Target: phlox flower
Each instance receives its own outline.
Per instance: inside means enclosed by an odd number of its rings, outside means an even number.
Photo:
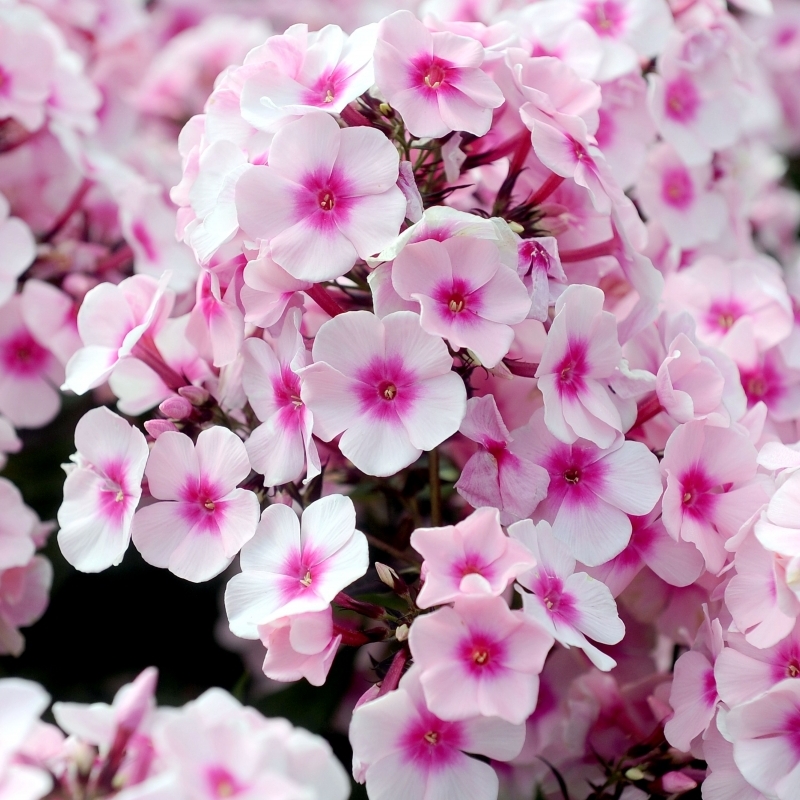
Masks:
[[[13,6],[0,9],[0,71],[2,90],[0,94],[0,119],[12,118],[29,131],[35,131],[44,125],[46,115],[46,104],[50,97],[57,66],[56,50],[53,40],[36,26],[43,21],[29,8]]]
[[[717,656],[714,666],[715,678],[720,699],[731,708],[754,699],[785,680],[800,676],[800,638],[796,624],[789,633],[776,644],[763,649],[748,643],[743,635],[733,632],[727,634],[727,645]]]
[[[25,323],[21,297],[15,294],[0,309],[0,414],[4,415],[17,427],[41,427],[54,419],[60,408],[60,398],[57,388],[63,378],[63,368],[54,355],[35,339]]]
[[[736,142],[741,132],[741,98],[731,74],[736,59],[731,57],[738,48],[729,31],[713,43],[710,32],[698,27],[685,33],[672,32],[658,60],[658,69],[648,74],[649,90],[649,105],[652,118],[662,138],[676,149],[683,161],[690,165],[710,163],[714,152],[730,147]]]
[[[423,573],[424,581],[416,602],[421,609],[444,604],[468,596],[500,596],[517,575],[535,565],[532,555],[516,541],[508,538],[501,528],[498,510],[490,508],[479,508],[468,517],[455,525],[437,528],[418,528],[411,535],[411,546],[424,557]]]
[[[501,761],[509,761],[519,754],[524,742],[525,728],[494,717],[479,717],[458,721],[443,721],[428,709],[420,681],[419,669],[412,668],[402,679],[397,690],[360,705],[353,714],[349,734],[354,753],[354,766],[358,765],[357,778],[366,783],[371,800],[438,800],[445,797],[457,797],[463,800],[496,800],[499,788],[498,776],[492,767],[467,755],[472,753]]]
[[[759,351],[763,352],[785,340],[792,330],[793,318],[791,303],[777,263],[764,256],[731,261],[715,256],[705,256],[686,268],[670,276],[665,285],[664,298],[667,309],[676,312],[686,311],[694,317],[697,327],[697,338],[705,344],[717,347],[732,358],[743,347],[750,348],[753,341]]]
[[[258,258],[249,261],[243,271],[244,284],[240,291],[240,298],[245,311],[245,322],[252,323],[267,329],[279,322],[288,309],[302,305],[301,297],[298,293],[312,287],[312,282],[297,280],[271,259],[268,253],[268,246],[263,246]]]
[[[67,466],[67,476],[64,487],[64,500],[58,512],[59,531],[58,542],[62,553],[69,563],[83,572],[97,572],[120,563],[130,542],[132,519],[141,496],[141,484],[149,452],[144,434],[104,406],[88,411],[78,423],[75,430],[76,454],[71,457],[74,463]]]
[[[0,264],[0,305],[4,304],[13,294],[16,288],[17,279],[34,261],[36,254],[36,242],[30,229],[24,221],[16,217],[10,216],[10,204],[4,195],[0,191],[0,250],[3,254],[2,264]]]
[[[263,664],[263,672],[269,679],[285,682],[295,681],[305,678],[311,685],[320,686],[324,684],[342,638],[341,634],[335,634],[331,606],[323,610],[282,617],[274,621],[258,627],[259,637],[268,650]]]
[[[327,442],[341,433],[339,449],[359,469],[368,474],[382,476],[393,474],[414,462],[423,451],[431,450],[456,432],[465,414],[466,394],[463,382],[451,369],[452,359],[443,340],[421,330],[418,314],[401,310],[380,319],[365,310],[342,314],[326,322],[317,333],[312,350],[314,363],[302,371],[301,398],[314,415],[314,433]]]
[[[429,710],[441,719],[462,720],[475,716],[498,717],[514,724],[522,724],[536,707],[540,673],[553,642],[549,633],[520,611],[511,611],[502,597],[462,597],[456,599],[453,607],[445,607],[416,619],[410,628],[409,643]],[[452,691],[457,681],[458,691]]]
[[[691,649],[681,655],[675,663],[669,702],[675,713],[665,722],[664,733],[667,741],[681,751],[690,752],[693,740],[705,732],[713,720],[719,699],[715,676],[715,662],[723,647],[722,629],[718,620],[709,620],[706,611],[706,618]]]
[[[0,570],[26,565],[33,556],[35,551],[34,534],[38,519],[35,513],[25,505],[21,493],[13,483],[7,479],[0,477]]]
[[[21,293],[21,311],[25,324],[33,337],[41,346],[51,351],[62,365],[66,365],[71,357],[82,345],[77,326],[75,300],[69,295],[52,284],[32,278],[25,281]]]
[[[328,747],[317,737],[294,729],[284,720],[266,720],[252,709],[241,706],[232,696],[220,689],[210,689],[197,699],[171,714],[154,731],[154,747],[164,761],[161,773],[131,790],[136,798],[187,800],[217,800],[234,797],[238,800],[303,800],[314,797],[328,797],[332,800],[346,800],[349,790],[346,774]]]
[[[499,247],[489,240],[460,236],[441,241],[429,240],[407,245],[398,255],[392,267],[392,283],[400,297],[420,303],[420,323],[424,331],[447,339],[454,348],[466,347],[473,351],[487,368],[495,367],[508,352],[514,340],[514,330],[509,326],[524,321],[530,309],[530,300],[524,285],[515,272],[501,264]]]
[[[374,82],[372,58],[377,30],[374,24],[358,28],[349,36],[336,25],[327,25],[318,31],[309,32],[307,24],[296,24],[286,29],[283,34],[269,38],[264,44],[251,51],[246,58],[241,97],[242,118],[259,130],[272,130],[285,117],[305,114],[315,108],[334,114],[340,113],[346,105],[371,88]]]
[[[730,414],[723,403],[723,396],[725,392],[725,377],[715,362],[707,355],[684,333],[680,333],[670,343],[666,357],[659,366],[656,378],[656,392],[661,406],[677,423],[684,423],[696,419],[707,419],[710,424],[725,427],[730,423]]]
[[[331,495],[314,502],[306,508],[300,521],[289,507],[277,504],[269,506],[263,513],[255,537],[243,548],[240,561],[242,572],[229,581],[225,594],[225,605],[232,632],[244,638],[257,638],[256,628],[287,616],[325,610],[338,593],[366,573],[369,564],[367,538],[355,528],[355,509],[351,500],[343,495]]]
[[[636,187],[637,196],[647,217],[658,221],[663,227],[671,243],[684,250],[693,248],[704,243],[717,241],[725,230],[729,216],[728,207],[722,194],[714,190],[711,165],[686,166],[676,151],[669,144],[663,143],[651,149],[647,162]]]
[[[152,448],[145,471],[151,496],[160,501],[140,509],[134,516],[132,534],[134,544],[148,563],[169,570],[180,577],[195,582],[208,580],[224,570],[245,543],[253,537],[258,520],[258,499],[251,491],[235,488],[250,474],[250,466],[244,444],[232,431],[218,426],[200,432],[195,445],[184,433],[166,432],[159,436]]]
[[[703,556],[692,543],[675,539],[668,534],[661,519],[660,504],[646,516],[631,516],[632,534],[628,545],[619,555],[602,565],[586,569],[588,573],[604,583],[615,598],[626,588],[645,565],[668,585],[679,587],[691,586],[705,570],[705,562]]]
[[[641,58],[651,58],[660,52],[672,27],[672,15],[666,0],[548,0],[541,14],[550,16],[552,24],[566,25],[571,21],[582,20],[594,30],[602,55],[594,76],[596,80],[606,82],[622,76],[637,68]]]
[[[168,289],[164,278],[159,282],[149,276],[135,275],[116,285],[105,282],[98,285],[87,293],[78,312],[78,330],[84,346],[73,355],[67,365],[64,389],[83,394],[105,382],[120,359],[130,356],[143,337],[155,335],[168,317],[174,302],[174,294]]]
[[[733,745],[723,737],[719,731],[718,722],[716,719],[709,727],[703,737],[703,757],[709,767],[702,785],[702,793],[710,800],[727,800],[732,797],[741,800],[764,800],[764,795],[747,782],[734,761]]]
[[[155,718],[155,691],[159,673],[153,666],[143,670],[131,683],[126,684],[117,691],[111,705],[103,703],[84,704],[67,702],[56,702],[53,706],[53,714],[59,726],[67,733],[90,745],[96,746],[102,755],[106,756],[113,749],[123,750],[133,735],[139,731],[148,732]]]
[[[786,559],[765,548],[753,534],[749,533],[749,521],[744,527],[748,532],[743,541],[738,542],[739,536],[734,537],[728,548],[736,544],[734,563],[735,572],[726,585],[724,597],[726,606],[738,631],[743,635],[746,642],[756,647],[768,648],[785,638],[793,628],[800,609],[800,598],[797,594],[796,569],[793,560],[786,564]]]
[[[402,192],[397,186],[399,158],[397,151],[381,132],[365,127],[340,129],[333,117],[317,111],[284,126],[276,134],[270,147],[268,164],[251,166],[239,179],[236,186],[236,203],[240,225],[247,235],[259,241],[269,241],[271,258],[297,279],[315,281],[329,280],[345,274],[357,260],[377,253],[396,236],[405,215],[406,202]]]
[[[800,749],[797,742],[797,730],[800,723],[800,682],[788,678],[757,698],[737,706],[729,711],[725,717],[725,735],[733,744],[734,762],[748,783],[768,797],[780,800],[793,800],[800,792]]]
[[[649,513],[657,503],[662,491],[657,459],[644,444],[619,438],[605,451],[584,440],[578,440],[571,445],[558,441],[545,426],[543,410],[536,411],[528,425],[515,431],[519,452],[548,471],[550,480],[547,497],[536,507],[535,517],[550,522],[554,537],[564,543],[574,558],[589,566],[602,564],[621,553],[629,543],[632,529],[629,515],[641,516]]]
[[[52,783],[48,774],[36,768],[14,761],[14,757],[20,749],[50,702],[50,698],[41,686],[30,681],[14,678],[0,679],[0,799],[5,800],[39,800],[49,793]]]
[[[548,319],[548,311],[555,298],[559,284],[567,284],[567,278],[559,259],[557,239],[547,236],[520,240],[518,247],[518,257],[517,272],[527,289],[531,298],[531,307],[527,317],[544,322]]]
[[[245,444],[252,468],[264,476],[264,486],[276,486],[295,480],[305,475],[308,481],[320,473],[319,456],[311,434],[314,419],[300,397],[300,377],[296,373],[311,361],[298,329],[300,313],[296,312],[286,318],[280,335],[273,348],[262,339],[248,338],[241,349],[244,361],[242,380],[248,399],[261,424],[255,428]]]
[[[617,338],[616,321],[613,315],[602,310],[604,297],[602,290],[581,285],[568,287],[556,302],[556,312],[536,374],[539,389],[544,397],[545,422],[552,434],[562,441],[572,443],[581,437],[607,449],[622,430],[622,422],[607,385],[620,365],[623,355]]]
[[[761,484],[750,482],[756,472],[756,451],[746,435],[733,429],[713,427],[701,420],[680,425],[668,439],[661,467],[667,482],[663,500],[663,522],[671,536],[694,543],[706,559],[706,568],[716,575],[727,561],[725,543],[758,508],[768,498]]]
[[[43,556],[35,556],[24,566],[13,567],[0,571],[0,655],[21,656],[25,646],[25,639],[18,629],[32,625],[41,618],[47,608],[53,577],[53,569],[51,563]]]
[[[618,615],[616,605],[610,591],[603,583],[584,572],[576,572],[576,562],[567,549],[553,536],[549,523],[541,522],[534,526],[531,520],[523,520],[510,526],[509,535],[524,545],[536,559],[536,566],[518,578],[518,583],[529,591],[521,592],[524,612],[565,647],[577,647],[583,650],[597,668],[606,671],[616,666],[616,661],[589,642],[588,638],[606,644],[615,644],[623,639],[625,627]]]
[[[218,272],[203,271],[196,284],[196,298],[194,306],[190,312],[186,330],[186,337],[202,355],[217,368],[233,363],[239,354],[244,337],[244,324],[243,315],[238,302],[237,295],[242,283],[242,268],[234,268],[225,277],[225,283],[221,280]]]
[[[409,132],[418,137],[441,137],[452,131],[464,131],[481,137],[488,132],[492,119],[492,110],[504,104],[503,94],[491,78],[481,69],[485,55],[484,47],[476,39],[447,32],[432,32],[409,11],[402,10],[385,17],[378,25],[378,38],[375,48],[375,78],[389,104],[399,111]]]
[[[595,134],[599,146],[605,157],[620,188],[627,190],[637,184],[656,133],[647,105],[647,84],[636,70],[609,84],[604,84],[602,88],[602,105],[599,111],[600,118],[599,127]]]
[[[500,521],[505,524],[530,516],[539,503],[546,495],[550,476],[542,467],[516,452],[513,433],[509,433],[498,410],[493,394],[467,400],[467,412],[459,430],[462,434],[480,445],[479,450],[473,454],[464,466],[455,488],[473,507],[490,506],[500,510]]]

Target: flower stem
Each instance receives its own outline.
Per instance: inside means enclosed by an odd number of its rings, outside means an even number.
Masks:
[[[387,673],[382,682],[378,694],[378,698],[397,688],[403,673],[409,655],[404,647],[396,653],[394,657]]]
[[[345,309],[327,292],[325,288],[318,284],[314,284],[310,288],[305,290],[305,293],[324,311],[330,316],[334,317],[340,314],[345,313]]]

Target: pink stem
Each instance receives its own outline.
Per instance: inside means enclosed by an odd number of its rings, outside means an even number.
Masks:
[[[332,318],[340,314],[345,313],[345,309],[319,284],[313,284],[310,288],[305,290],[306,294]]]
[[[560,251],[559,255],[562,263],[574,263],[589,260],[595,258],[613,255],[617,250],[617,243],[615,239],[611,239],[587,247],[573,250]]]
[[[96,267],[97,272],[101,273],[121,266],[133,260],[134,256],[133,250],[129,245],[125,244],[117,251],[104,258],[97,262]]]
[[[529,203],[534,206],[540,205],[565,181],[564,177],[552,173],[540,187],[529,199]]]
[[[397,688],[403,673],[408,656],[407,652],[404,647],[396,653],[389,668],[385,677],[382,682],[378,694],[378,698]]]
[[[373,641],[360,631],[355,630],[333,623],[333,629],[334,635],[340,635],[342,644],[349,646],[358,647]]]
[[[176,391],[186,385],[188,381],[167,365],[152,338],[145,334],[132,348],[131,355],[144,363],[152,369],[171,390]]]
[[[656,416],[664,410],[655,392],[642,400],[638,405],[638,411],[636,420],[633,427],[635,428],[643,424]]]
[[[520,377],[533,378],[540,364],[521,361],[503,360],[505,365],[511,373]]]
[[[377,605],[356,600],[340,591],[334,598],[333,603],[344,609],[354,611],[372,619],[383,619],[385,615],[384,609]]]
[[[81,185],[76,192],[67,206],[57,218],[49,230],[42,237],[43,241],[48,241],[54,237],[66,224],[79,209],[84,198],[93,185],[92,181],[85,178]]]
[[[346,124],[351,127],[362,126],[371,126],[371,122],[361,113],[356,109],[349,105],[342,110],[340,115]]]

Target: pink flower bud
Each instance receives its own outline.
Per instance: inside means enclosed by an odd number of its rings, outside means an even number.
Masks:
[[[209,398],[209,392],[200,387],[190,385],[182,387],[178,390],[179,395],[189,401],[192,405],[199,406],[207,402]]]
[[[159,410],[168,418],[174,420],[181,420],[185,419],[191,415],[193,408],[192,403],[186,398],[179,396],[172,396],[163,401],[159,406]]]
[[[670,794],[682,793],[692,790],[698,785],[696,781],[681,772],[673,771],[662,776],[661,782],[663,790]]]
[[[151,420],[145,421],[144,426],[146,430],[154,439],[158,439],[161,434],[170,431],[176,431],[178,430],[174,423],[169,420],[154,419],[156,420]]]

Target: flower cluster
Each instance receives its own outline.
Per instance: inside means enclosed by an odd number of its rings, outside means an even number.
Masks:
[[[5,0],[0,9],[0,453],[19,450],[18,429],[44,426],[59,413],[60,390],[95,401],[78,424],[58,519],[60,553],[78,571],[97,572],[121,563],[131,542],[147,563],[197,583],[223,576],[226,623],[271,681],[324,683],[341,647],[359,647],[353,698],[342,698],[353,754],[353,775],[372,800],[678,797],[793,800],[800,789],[800,371],[800,195],[791,187],[789,158],[799,145],[800,14],[792,0],[591,0],[494,0],[299,4],[300,22],[267,0],[247,17],[218,17],[207,0],[180,34],[180,2]],[[325,746],[212,690],[179,712],[155,712],[149,671],[105,708],[54,707],[68,745],[52,732],[28,739],[46,699],[34,686],[0,683],[21,698],[9,755],[0,735],[0,781],[31,781],[25,800],[47,795],[141,800],[237,797],[344,798],[349,788]],[[33,623],[46,606],[50,567],[35,551],[48,533],[9,481],[0,481],[0,652],[22,650],[19,627]]]
[[[158,673],[152,666],[118,691],[111,705],[55,702],[51,710],[59,727],[38,719],[51,702],[48,693],[38,684],[22,679],[0,679],[0,797],[4,800],[31,800],[46,795],[56,797],[114,797],[120,800],[216,800],[233,797],[269,797],[278,800],[346,800],[350,789],[347,774],[324,739],[293,727],[284,719],[267,719],[220,689],[211,689],[180,709],[157,707],[154,696]]]

